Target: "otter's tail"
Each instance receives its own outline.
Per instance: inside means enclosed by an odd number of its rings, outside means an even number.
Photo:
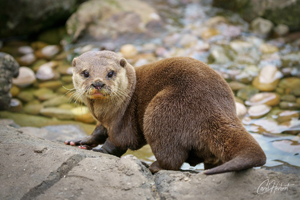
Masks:
[[[205,170],[203,173],[207,175],[217,174],[222,173],[229,172],[238,171],[254,167],[256,167],[264,165],[266,162],[266,157],[263,151],[261,155],[258,154],[254,155],[245,154],[237,156],[225,163],[221,165],[208,170]]]

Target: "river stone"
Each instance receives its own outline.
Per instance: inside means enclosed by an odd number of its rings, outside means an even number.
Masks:
[[[29,102],[33,100],[34,99],[34,95],[33,95],[32,91],[21,91],[17,96],[17,98],[23,101],[24,102]]]
[[[34,96],[35,96],[40,100],[42,101],[47,100],[53,98],[55,97],[53,96],[56,96],[52,90],[45,88],[41,88],[33,92]]]
[[[195,36],[191,34],[184,34],[181,38],[179,42],[179,45],[185,48],[188,48],[195,45],[196,43],[197,45],[198,40],[199,39]]]
[[[26,87],[30,85],[35,82],[36,79],[35,76],[34,72],[29,68],[27,67],[20,67],[19,71],[19,75],[18,77],[13,79],[13,84],[19,87]]]
[[[68,84],[73,82],[72,76],[70,76],[64,75],[66,76],[62,76],[61,79],[64,83]]]
[[[65,120],[69,120],[74,119],[74,114],[69,110],[62,109],[51,107],[47,108],[44,108],[40,110],[40,114],[41,114],[48,117],[54,117],[58,119]]]
[[[287,128],[282,132],[286,134],[299,135],[300,131],[300,121],[298,120],[290,120],[292,121],[287,121],[282,123],[282,124],[279,125],[283,126],[287,126]]]
[[[47,63],[47,61],[43,59],[40,59],[36,61],[31,67],[32,70],[36,72],[39,68],[41,66],[46,63]]]
[[[256,76],[257,76],[259,72],[259,68],[257,66],[253,65],[247,65],[243,70],[242,72],[235,75],[234,76],[234,80],[247,84],[251,83]]]
[[[70,111],[72,111],[74,115],[80,115],[85,114],[89,112],[89,109],[85,106],[82,106],[74,108]]]
[[[277,118],[276,120],[280,123],[287,121],[289,121],[293,118],[297,118],[298,120],[299,116],[299,111],[292,111],[286,110],[284,111],[280,111],[282,112],[278,113]]]
[[[20,90],[19,88],[13,85],[11,89],[10,88],[10,92],[13,98],[14,97],[15,97],[19,94]]]
[[[292,102],[281,101],[279,105],[281,109],[294,110],[300,110],[300,105],[296,103]]]
[[[203,30],[200,35],[202,39],[207,40],[214,36],[219,35],[220,33],[218,29],[212,28],[207,28]]]
[[[35,101],[32,101],[28,103],[24,106],[24,112],[27,114],[33,115],[37,115],[41,112],[40,111],[43,107],[42,103],[41,105],[40,102],[37,100],[33,100]]]
[[[260,93],[256,94],[250,98],[250,100],[245,102],[245,104],[250,106],[264,104],[270,106],[277,106],[280,102],[280,98],[278,94],[274,93],[266,92],[262,92],[264,93]]]
[[[242,83],[235,81],[231,81],[229,84],[230,88],[234,91],[242,89],[246,87],[246,85]]]
[[[253,33],[257,34],[257,35],[262,37],[266,37],[270,34],[272,30],[274,25],[273,24],[271,21],[264,19],[260,17],[259,17],[255,19],[251,22],[251,28],[253,32]]]
[[[250,42],[239,40],[234,40],[229,43],[230,48],[234,50],[237,54],[245,54],[249,52],[254,46]]]
[[[286,35],[289,31],[289,27],[287,25],[283,24],[279,24],[274,28],[274,31],[278,36],[282,36]]]
[[[249,114],[251,118],[259,118],[265,115],[270,112],[271,108],[272,107],[262,104],[260,105],[251,106],[248,110],[248,114]]]
[[[93,1],[88,1],[82,4],[76,12],[70,17],[66,23],[66,28],[68,33],[71,37],[72,42],[78,40],[84,42],[85,40],[92,41],[105,41],[106,43],[113,40],[113,46],[119,46],[128,43],[134,42],[141,37],[148,38],[159,37],[161,32],[163,29],[163,22],[155,9],[147,2],[136,0],[125,1],[121,0],[91,0]],[[80,38],[81,35],[86,36]],[[105,47],[103,43],[101,47]]]
[[[300,105],[300,98],[297,98],[296,103]]]
[[[96,121],[91,113],[85,113],[87,114],[77,115],[75,117],[75,121],[77,121],[90,124],[95,123]]]
[[[247,100],[251,98],[251,97],[259,92],[260,91],[252,86],[248,86],[244,88],[243,88],[239,90],[238,89],[237,96],[237,97],[242,98],[240,99]]]
[[[65,96],[58,96],[56,97],[55,97],[51,99],[45,101],[41,104],[45,107],[56,107],[63,104],[71,102],[68,100],[70,99]]]
[[[59,88],[62,87],[62,82],[60,81],[46,81],[48,82],[40,83],[38,87],[41,88],[46,88],[54,90]]]
[[[120,50],[120,51],[124,57],[128,59],[131,58],[132,58],[137,55],[138,52],[137,51],[136,47],[134,45],[130,44],[126,44],[122,46]]]
[[[297,94],[297,92],[300,87],[300,78],[294,77],[287,77],[289,78],[284,78],[281,80],[280,81],[278,85],[279,87],[284,89],[287,94],[290,93],[294,93],[295,90],[296,92]]]
[[[283,101],[292,102],[296,102],[296,97],[293,95],[285,95],[281,96],[280,100]]]
[[[20,112],[23,108],[22,102],[20,100],[13,98],[12,98],[10,102],[10,106],[9,111],[14,112]]]
[[[50,80],[54,78],[55,76],[55,72],[54,74],[53,68],[57,66],[57,63],[53,61],[46,63],[40,66],[38,70],[37,69],[36,77],[41,80]]]
[[[21,46],[18,48],[18,52],[20,52],[22,54],[29,54],[34,52],[35,51],[31,48],[33,47],[27,46]]]
[[[276,140],[278,141],[274,141],[272,144],[275,148],[288,153],[294,153],[292,154],[299,153],[300,151],[300,143],[288,140]]]
[[[273,53],[278,52],[278,48],[275,46],[270,44],[264,43],[266,44],[263,44],[259,47],[260,51],[264,54],[269,54]]]
[[[247,108],[242,104],[238,102],[236,102],[236,109],[237,117],[238,115],[239,119],[242,119],[247,113]]]
[[[264,91],[266,92],[275,90],[277,86],[279,81],[282,76],[281,72],[274,66],[272,65],[265,65],[261,70],[258,76],[254,79],[252,83],[254,87],[258,88],[260,91]]]
[[[213,45],[210,50],[211,51],[211,55],[213,58],[215,63],[218,64],[226,64],[231,62],[231,61],[226,54],[225,49],[223,47],[215,45]]]
[[[20,65],[28,66],[32,64],[36,61],[36,58],[34,54],[32,53],[28,53],[30,54],[26,54],[19,58],[17,60]]]

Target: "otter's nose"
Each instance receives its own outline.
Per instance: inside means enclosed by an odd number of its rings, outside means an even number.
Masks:
[[[94,82],[91,84],[94,88],[98,90],[105,86],[105,84],[104,83],[100,81],[95,81],[97,82]]]

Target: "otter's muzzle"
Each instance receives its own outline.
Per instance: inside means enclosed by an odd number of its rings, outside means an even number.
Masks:
[[[91,86],[98,90],[99,90],[105,86],[106,85],[102,82],[100,81],[96,81],[92,83]]]

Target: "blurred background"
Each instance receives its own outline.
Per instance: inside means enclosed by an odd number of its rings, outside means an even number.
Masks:
[[[0,0],[0,111],[0,118],[14,120],[13,126],[25,126],[27,131],[40,136],[43,134],[38,127],[48,131],[43,137],[53,140],[73,139],[87,134],[91,134],[95,126],[95,121],[90,113],[80,100],[72,95],[72,71],[71,62],[74,57],[91,50],[110,50],[120,53],[135,67],[169,57],[182,56],[192,57],[208,64],[226,79],[235,95],[238,115],[247,129],[258,141],[266,153],[268,159],[264,168],[293,171],[298,170],[300,165],[300,122],[299,118],[300,104],[300,0],[147,0],[63,0],[16,0],[12,1]],[[142,149],[132,153],[145,162],[152,163],[155,159],[148,145]],[[203,170],[202,164],[195,167],[184,164],[181,169]]]

